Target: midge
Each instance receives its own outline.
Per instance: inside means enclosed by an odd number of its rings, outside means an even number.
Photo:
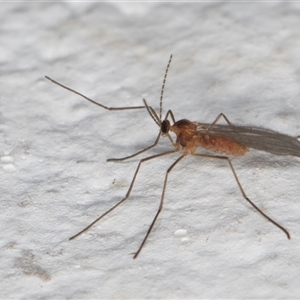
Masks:
[[[238,177],[230,159],[228,156],[196,153],[196,150],[200,147],[216,152],[229,155],[240,156],[244,155],[251,148],[279,155],[290,155],[300,157],[300,143],[297,138],[276,132],[268,129],[250,126],[240,126],[232,124],[224,114],[220,113],[212,123],[200,123],[194,122],[184,119],[176,121],[172,111],[168,110],[163,120],[162,117],[162,104],[165,85],[167,76],[172,58],[171,55],[166,69],[161,90],[159,116],[155,111],[144,99],[144,106],[124,107],[107,107],[52,79],[46,76],[47,79],[97,105],[109,110],[125,110],[146,108],[149,114],[159,128],[159,132],[153,144],[142,150],[129,156],[121,158],[111,158],[106,161],[122,161],[136,156],[156,146],[161,136],[168,137],[174,148],[171,150],[158,154],[149,156],[140,160],[137,167],[125,197],[85,228],[69,239],[72,240],[87,230],[129,198],[138,173],[142,164],[153,159],[181,151],[181,155],[175,160],[167,170],[165,175],[161,198],[157,212],[142,242],[133,258],[137,258],[148,238],[163,207],[165,193],[167,184],[168,176],[172,169],[189,153],[197,157],[214,158],[227,161],[242,195],[254,209],[274,225],[285,233],[288,239],[290,239],[290,233],[286,229],[266,214],[249,199],[239,181]],[[228,125],[217,124],[222,117]],[[176,141],[171,137],[170,132],[176,134]]]

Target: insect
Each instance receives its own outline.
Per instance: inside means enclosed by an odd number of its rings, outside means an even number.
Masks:
[[[167,170],[165,174],[161,197],[158,209],[150,225],[142,242],[133,257],[135,259],[140,253],[148,238],[163,207],[166,188],[169,174],[173,169],[188,153],[198,157],[213,158],[227,161],[229,165],[236,182],[243,197],[253,208],[274,225],[285,233],[288,239],[290,239],[289,231],[263,212],[246,194],[239,180],[230,158],[226,155],[242,156],[248,152],[250,148],[267,152],[278,155],[288,155],[300,157],[300,142],[294,137],[283,134],[264,128],[249,126],[239,126],[232,124],[224,114],[220,113],[212,123],[202,123],[192,122],[186,119],[176,121],[172,111],[168,110],[164,118],[162,120],[162,105],[165,86],[168,73],[172,59],[171,55],[166,69],[161,90],[159,115],[143,98],[144,106],[124,107],[107,107],[60,83],[46,76],[47,79],[60,86],[105,109],[114,110],[146,109],[149,114],[159,128],[159,132],[153,144],[131,155],[121,158],[111,158],[106,161],[123,161],[136,156],[156,146],[161,137],[167,137],[173,146],[173,149],[165,152],[143,158],[139,162],[125,197],[103,214],[96,219],[85,228],[69,239],[71,240],[82,234],[128,199],[130,195],[140,168],[142,164],[153,159],[181,151],[180,155],[171,165]],[[196,150],[200,147],[225,155],[220,155],[196,153]],[[227,124],[217,124],[222,117]],[[176,134],[176,140],[174,141],[170,133]]]

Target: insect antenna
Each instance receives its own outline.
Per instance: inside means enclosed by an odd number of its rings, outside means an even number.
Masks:
[[[144,98],[143,101],[148,112],[151,117],[158,126],[161,127],[162,123],[162,105],[164,93],[165,86],[168,73],[169,69],[172,59],[173,55],[171,53],[169,60],[165,73],[161,90],[160,100],[160,104],[159,117],[153,108],[147,104],[146,100]],[[168,111],[168,114],[165,116],[167,117],[169,113]]]
[[[172,59],[172,55],[173,56],[171,53],[170,57],[166,70],[164,77],[162,86],[161,90],[160,103],[160,109],[159,118],[161,121],[162,117],[162,104],[164,92],[165,85],[167,76],[169,69]]]

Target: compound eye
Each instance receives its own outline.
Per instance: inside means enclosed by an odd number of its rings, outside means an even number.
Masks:
[[[170,126],[170,122],[168,120],[164,120],[161,125],[161,131],[163,135],[167,134],[169,132]]]

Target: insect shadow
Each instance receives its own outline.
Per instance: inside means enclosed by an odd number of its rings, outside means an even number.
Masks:
[[[108,107],[97,102],[74,90],[46,76],[47,79],[60,86],[107,110],[127,110],[146,109],[151,117],[159,128],[159,132],[153,144],[131,155],[121,158],[111,158],[106,160],[111,162],[122,161],[132,158],[156,146],[161,137],[167,137],[173,146],[173,149],[168,151],[146,157],[140,160],[138,164],[125,197],[82,230],[70,238],[71,240],[77,237],[86,231],[96,223],[115,209],[128,199],[130,195],[140,168],[143,163],[153,160],[159,157],[165,156],[181,151],[180,156],[170,165],[165,174],[161,197],[158,209],[150,225],[142,242],[133,257],[135,259],[140,253],[148,238],[163,207],[168,178],[169,174],[173,169],[188,153],[198,157],[212,158],[226,161],[229,165],[236,182],[243,197],[253,208],[274,225],[285,233],[288,239],[290,239],[290,235],[287,229],[286,229],[262,211],[246,194],[239,180],[230,158],[225,155],[241,156],[245,155],[250,148],[278,155],[288,155],[300,157],[300,142],[294,137],[279,133],[275,131],[259,127],[234,125],[229,120],[223,113],[220,113],[212,123],[203,123],[193,122],[186,119],[176,121],[172,111],[168,110],[164,118],[162,118],[162,104],[166,80],[172,59],[171,55],[164,75],[160,98],[159,115],[143,98],[144,106],[122,107]],[[203,154],[195,152],[199,147],[226,155]],[[217,124],[222,117],[227,124]],[[177,136],[175,142],[169,133],[173,133]]]

